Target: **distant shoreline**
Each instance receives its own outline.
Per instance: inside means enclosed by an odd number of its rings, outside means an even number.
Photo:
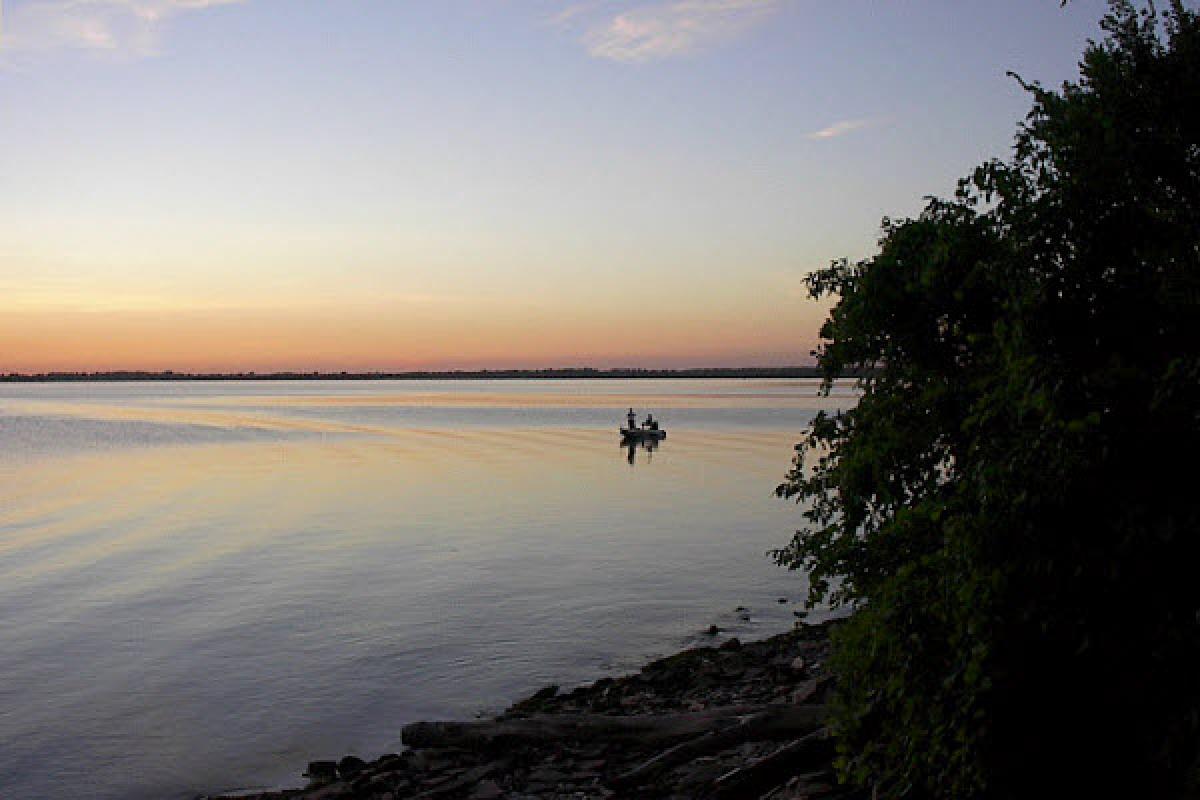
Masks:
[[[203,373],[123,371],[88,372],[55,372],[35,374],[10,373],[0,376],[0,382],[18,383],[171,381],[278,381],[339,380],[352,381],[375,380],[513,380],[530,379],[553,380],[578,379],[643,379],[666,378],[711,379],[816,378],[823,377],[818,367],[792,367],[704,368],[682,369],[604,369],[576,368],[493,370],[470,370],[390,372],[273,372]]]

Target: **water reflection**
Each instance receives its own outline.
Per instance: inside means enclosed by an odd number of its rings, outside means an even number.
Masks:
[[[637,451],[640,449],[645,451],[645,459],[648,464],[652,460],[654,451],[658,448],[660,441],[656,439],[638,438],[630,438],[622,441],[621,446],[626,452],[626,457],[627,463],[631,466],[635,465],[637,458]]]
[[[349,752],[376,754],[396,750],[399,725],[416,719],[469,717],[482,707],[499,706],[553,682],[569,685],[641,666],[645,659],[682,645],[739,604],[756,607],[755,622],[737,635],[762,635],[791,626],[791,611],[774,599],[807,588],[801,577],[777,568],[761,553],[792,535],[797,510],[770,498],[812,413],[847,401],[816,396],[816,385],[643,381],[603,384],[581,381],[532,384],[463,382],[421,386],[398,383],[0,385],[0,721],[0,796],[65,800],[81,785],[94,800],[181,800],[244,785],[293,785],[306,759]],[[615,421],[629,406],[659,409],[671,421],[672,453],[647,472],[658,441],[624,443],[626,467],[610,459]]]

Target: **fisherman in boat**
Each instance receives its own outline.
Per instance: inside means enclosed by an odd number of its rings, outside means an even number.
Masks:
[[[658,421],[654,419],[653,414],[647,414],[645,421],[638,425],[635,413],[631,407],[627,415],[627,426],[620,429],[623,442],[639,442],[648,447],[650,443],[666,438],[666,431],[661,429]]]

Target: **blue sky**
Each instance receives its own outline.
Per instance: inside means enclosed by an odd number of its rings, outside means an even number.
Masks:
[[[0,48],[0,371],[51,368],[397,368],[435,366],[774,364],[806,362],[823,309],[803,299],[801,276],[837,257],[865,257],[874,247],[881,217],[914,214],[927,194],[948,194],[957,178],[988,156],[1006,154],[1029,101],[1004,71],[1054,84],[1076,76],[1078,56],[1104,10],[1102,2],[814,2],[807,0],[681,0],[649,2],[242,0],[6,0]]]

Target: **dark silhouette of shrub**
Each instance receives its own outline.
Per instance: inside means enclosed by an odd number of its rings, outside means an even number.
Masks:
[[[1033,98],[1010,160],[987,162],[962,182],[953,200],[932,199],[917,219],[884,222],[878,255],[858,263],[838,262],[808,278],[812,296],[837,296],[817,356],[827,380],[857,369],[864,393],[856,409],[816,418],[779,493],[805,504],[806,527],[775,555],[780,563],[812,573],[811,600],[853,605],[857,611],[835,640],[840,693],[834,719],[843,774],[887,797],[1153,797],[1177,792],[1194,769],[1200,704],[1200,469],[1200,60],[1200,21],[1176,2],[1163,14],[1112,1],[1101,41],[1088,43],[1078,81],[1053,90],[1019,80]]]

